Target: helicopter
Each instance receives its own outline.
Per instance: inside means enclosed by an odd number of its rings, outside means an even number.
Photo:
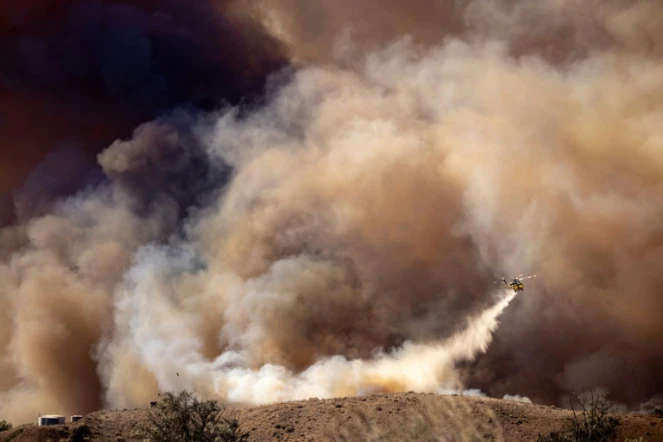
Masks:
[[[538,275],[531,275],[524,278],[522,272],[518,277],[513,279],[510,283],[503,277],[501,281],[495,281],[492,283],[496,284],[503,283],[507,287],[513,289],[516,293],[519,291],[524,291],[524,285],[522,280],[527,279],[534,278]]]

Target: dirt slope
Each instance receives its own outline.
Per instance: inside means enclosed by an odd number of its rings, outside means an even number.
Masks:
[[[239,417],[244,430],[251,433],[250,441],[430,441],[499,441],[510,442],[535,441],[538,434],[561,429],[571,412],[553,407],[538,406],[520,402],[474,397],[403,393],[399,394],[380,394],[366,397],[292,402],[259,407],[229,409],[227,414]],[[145,418],[147,410],[101,411],[86,416],[79,423],[47,428],[28,426],[0,434],[0,442],[58,442],[67,438],[76,427],[87,425],[92,431],[92,440],[103,442],[139,441],[132,433],[137,423]],[[624,441],[625,437],[636,439],[641,436],[648,442],[663,442],[663,417],[619,414],[620,424],[619,442]]]

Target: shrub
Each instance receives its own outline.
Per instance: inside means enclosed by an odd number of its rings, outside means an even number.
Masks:
[[[552,432],[545,436],[540,435],[536,442],[608,442],[616,440],[617,432],[618,420],[609,415],[614,405],[607,397],[607,391],[603,389],[596,389],[592,391],[581,395],[576,398],[579,408],[577,411],[572,401],[571,404],[573,415],[569,420],[567,429],[560,433]]]
[[[69,439],[70,442],[83,442],[89,440],[91,436],[91,430],[89,426],[84,424],[77,427],[75,427]]]
[[[177,395],[170,392],[164,393],[161,400],[151,409],[149,417],[149,424],[141,427],[139,431],[144,438],[154,442],[244,442],[248,440],[248,433],[242,433],[239,429],[239,422],[234,419],[227,419],[222,416],[224,410],[218,405],[217,401],[209,400],[201,401],[191,393],[187,391],[183,391]]]
[[[12,424],[5,421],[6,420],[1,420],[0,423],[0,432],[7,431],[11,429],[12,429]]]

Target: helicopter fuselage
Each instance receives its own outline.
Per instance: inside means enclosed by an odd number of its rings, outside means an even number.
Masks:
[[[508,287],[514,290],[514,292],[523,291],[524,287],[523,283],[519,280],[518,279],[514,279],[511,283],[507,283],[506,280],[503,280],[504,284]]]

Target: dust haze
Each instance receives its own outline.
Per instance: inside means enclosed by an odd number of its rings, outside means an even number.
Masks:
[[[29,98],[35,107],[13,106],[12,120],[36,129],[15,133],[3,145],[3,168],[40,162],[23,178],[6,179],[14,214],[0,232],[0,416],[13,422],[32,421],[38,413],[85,413],[101,407],[143,407],[161,390],[186,388],[229,402],[254,403],[388,391],[480,391],[493,397],[524,398],[535,403],[558,403],[567,392],[606,386],[617,400],[635,408],[663,392],[663,337],[660,263],[663,259],[663,126],[663,11],[656,1],[550,1],[371,2],[345,9],[343,3],[255,0],[251,2],[211,2],[179,28],[161,17],[188,9],[184,2],[138,2],[120,14],[106,1],[108,21],[136,30],[124,40],[102,39],[118,57],[145,38],[163,49],[137,65],[111,64],[108,71],[85,70],[93,80],[100,71],[111,84],[143,65],[143,78],[118,94],[91,81],[89,106],[97,110],[101,132],[74,118],[63,133],[37,130],[80,102],[68,70],[49,80],[59,87],[51,91],[45,77],[25,74],[26,58],[9,58],[0,84],[16,104]],[[182,26],[209,45],[192,60],[158,58],[171,46],[184,52]],[[493,281],[523,273],[538,273],[518,296],[499,290]],[[3,22],[2,47],[41,47],[24,41],[23,28]],[[79,15],[53,1],[56,12],[45,29],[57,33]],[[62,47],[85,67],[89,55],[70,39]],[[173,89],[144,90],[143,86],[165,75]],[[239,17],[253,30],[235,40]],[[215,19],[201,27],[195,25],[213,11]],[[107,102],[108,90],[124,100]],[[141,111],[127,120],[125,109]],[[200,88],[187,88],[193,78]]]

